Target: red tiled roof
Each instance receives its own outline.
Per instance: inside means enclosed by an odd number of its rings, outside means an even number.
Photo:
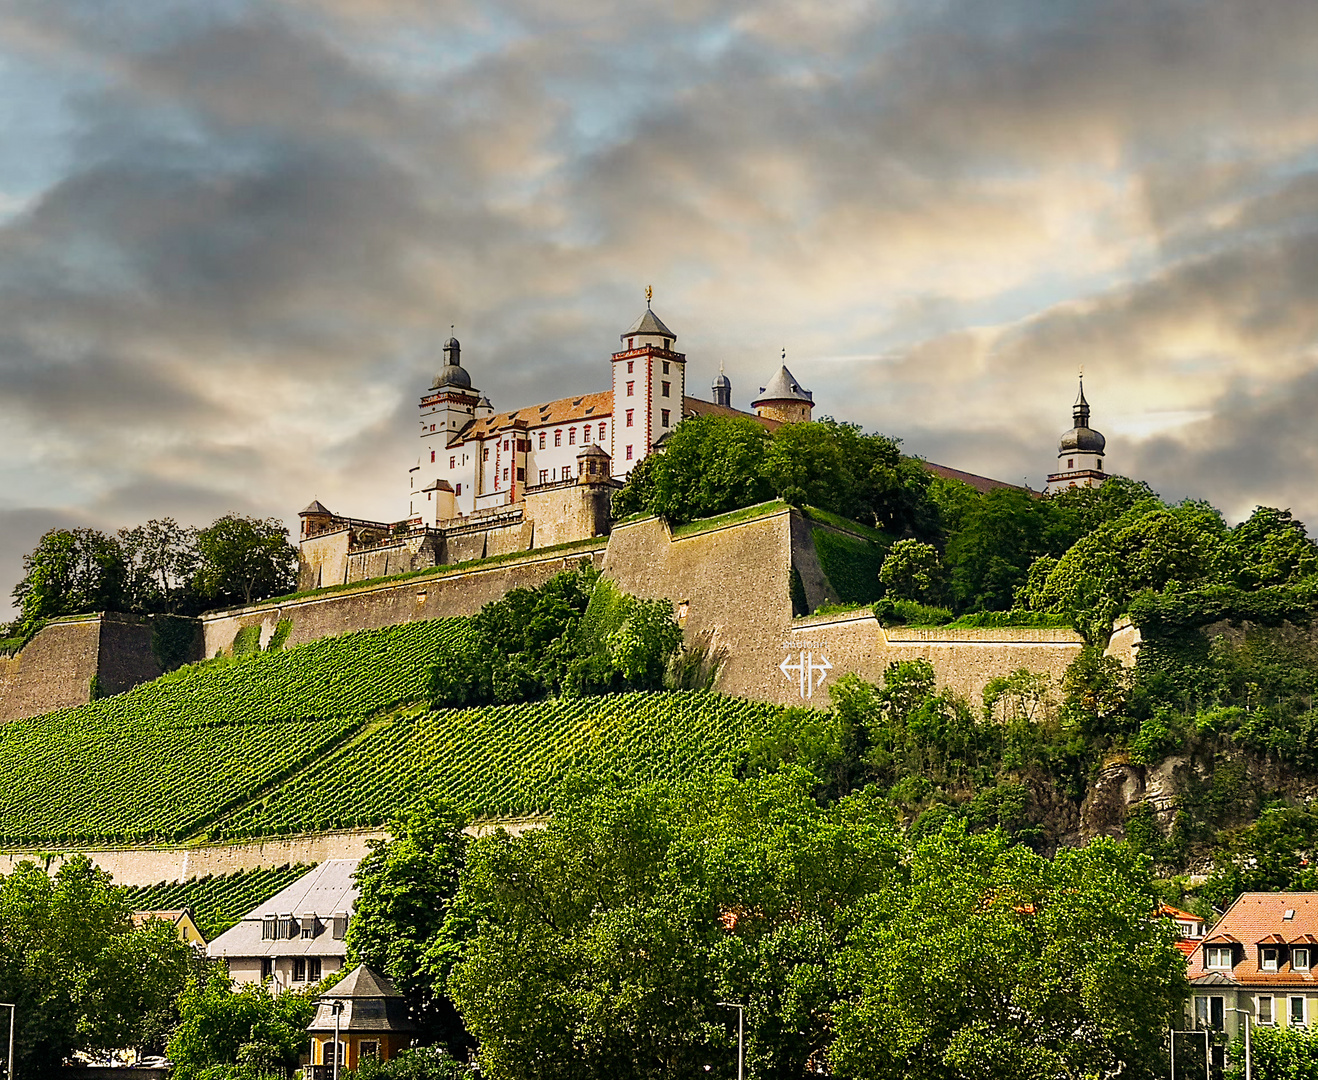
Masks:
[[[1182,952],[1187,958],[1191,955],[1197,946],[1199,942],[1186,939],[1178,939],[1173,943],[1175,948]]]
[[[1009,488],[1025,491],[1031,490],[1016,485],[966,472],[926,461],[924,463],[927,470],[942,478],[959,481],[967,484],[982,494],[996,489]],[[1031,494],[1040,494],[1035,492]]]
[[[608,418],[611,414],[613,391],[601,392],[573,396],[508,412],[496,412],[492,416],[471,422],[458,434],[457,442],[486,436],[524,424],[529,428]]]
[[[1169,917],[1183,921],[1192,921],[1202,923],[1206,921],[1202,917],[1190,912],[1179,909],[1164,903],[1159,905],[1155,913],[1155,915]]]
[[[739,417],[755,420],[771,432],[783,425],[781,421],[710,402],[689,396],[684,396],[684,417],[718,416],[723,417]]]
[[[1259,965],[1259,943],[1285,943],[1288,934],[1291,941],[1306,944],[1311,935],[1318,934],[1318,892],[1286,892],[1282,893],[1245,893],[1236,900],[1218,922],[1212,935],[1196,945],[1187,963],[1187,977],[1193,981],[1217,976],[1252,985],[1313,986],[1317,980],[1314,972],[1291,970],[1289,951],[1283,951],[1279,971],[1262,971]],[[1230,972],[1204,968],[1204,945],[1227,944],[1242,946],[1232,950],[1235,962]],[[1293,911],[1293,917],[1288,920],[1283,917],[1287,911]],[[1311,962],[1318,962],[1318,956],[1311,956]]]

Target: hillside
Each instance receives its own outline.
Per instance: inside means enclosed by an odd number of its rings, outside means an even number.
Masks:
[[[209,941],[238,923],[245,914],[313,869],[313,864],[287,864],[279,867],[238,871],[232,874],[200,877],[181,882],[167,882],[127,889],[127,899],[133,909],[139,911],[191,909],[198,928]]]
[[[417,704],[424,696],[430,663],[469,632],[467,619],[416,622],[329,638],[287,650],[216,659],[189,666],[121,695],[0,727],[0,837],[8,845],[76,844],[183,840],[205,833],[247,837],[382,824],[423,793],[447,795],[481,817],[545,810],[557,782],[575,767],[610,767],[630,776],[684,777],[721,769],[779,709],[702,692],[632,694],[431,713]]]

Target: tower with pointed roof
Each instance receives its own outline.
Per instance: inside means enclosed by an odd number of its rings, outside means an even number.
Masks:
[[[784,362],[766,386],[761,386],[759,395],[751,404],[757,416],[783,422],[805,422],[810,420],[813,407],[812,393],[802,387],[786,367]]]
[[[622,348],[612,356],[613,393],[613,412],[611,456],[613,475],[622,478],[682,419],[685,399],[685,355],[674,350],[676,336],[651,309],[652,288],[646,287],[646,311],[620,337]]]
[[[1048,476],[1045,492],[1051,494],[1077,487],[1098,487],[1109,475],[1104,471],[1105,437],[1089,426],[1090,408],[1084,393],[1083,378],[1081,373],[1077,398],[1073,406],[1073,427],[1063,434],[1059,442],[1057,470]]]
[[[712,382],[712,399],[713,403],[725,408],[731,408],[731,383],[724,371],[722,362],[720,364],[719,372]]]

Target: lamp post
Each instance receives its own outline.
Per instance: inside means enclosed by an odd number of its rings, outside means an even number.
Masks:
[[[342,1000],[334,1000],[330,1002],[335,1022],[332,1076],[334,1080],[338,1080],[340,1056],[340,1026],[343,1004]]]
[[[1252,1080],[1251,1044],[1250,1031],[1250,1012],[1236,1007],[1232,1007],[1227,1010],[1240,1014],[1244,1019],[1245,1076],[1243,1080]]]
[[[16,1004],[0,1003],[0,1007],[9,1008],[11,1012],[9,1029],[8,1052],[6,1060],[7,1080],[12,1080],[15,1074],[14,1061],[14,1036],[16,1012]]]
[[[738,1003],[722,1002],[717,1003],[723,1007],[734,1008],[738,1010],[738,1080],[744,1080],[744,1006]]]

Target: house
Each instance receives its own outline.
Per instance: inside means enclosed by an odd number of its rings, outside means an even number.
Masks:
[[[318,1009],[307,1029],[311,1036],[312,1076],[317,1080],[327,1080],[333,1071],[335,1041],[337,1036],[340,1068],[355,1069],[364,1058],[385,1062],[410,1045],[415,1028],[409,1017],[405,1000],[390,980],[360,964],[340,982],[317,1000]]]
[[[331,859],[323,863],[245,915],[238,924],[215,939],[207,948],[209,957],[226,960],[231,977],[239,984],[270,981],[273,990],[313,985],[329,974],[342,969],[346,959],[346,934],[357,892],[353,879],[358,859]]]
[[[1155,913],[1155,917],[1169,920],[1174,923],[1177,933],[1176,948],[1188,958],[1206,934],[1205,920],[1196,914],[1179,909],[1166,904],[1160,904]]]
[[[1283,892],[1279,893],[1245,893],[1234,902],[1210,932],[1203,937],[1189,955],[1187,974],[1192,990],[1187,1019],[1189,1027],[1223,1032],[1217,1050],[1243,1026],[1245,1015],[1254,1025],[1307,1027],[1318,1020],[1318,986],[1313,969],[1318,963],[1318,892]]]
[[[133,911],[132,916],[133,925],[138,928],[153,919],[166,922],[174,927],[180,940],[195,947],[204,949],[207,944],[204,936],[196,924],[193,911],[187,907],[180,909]]]

